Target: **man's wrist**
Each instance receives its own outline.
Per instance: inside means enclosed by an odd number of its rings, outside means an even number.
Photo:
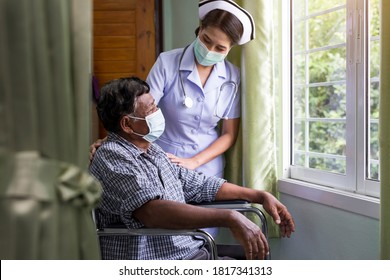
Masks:
[[[268,195],[268,193],[264,191],[258,190],[258,201],[256,201],[260,204],[263,204],[265,200],[267,195]]]

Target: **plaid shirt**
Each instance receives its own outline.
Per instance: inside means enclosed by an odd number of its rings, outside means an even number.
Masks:
[[[103,187],[102,199],[96,210],[96,218],[99,226],[106,226],[113,223],[123,222],[128,228],[140,228],[145,226],[132,216],[134,211],[150,200],[158,199],[171,200],[184,203],[189,202],[213,201],[216,193],[225,180],[214,177],[208,177],[193,171],[183,168],[171,163],[165,153],[159,146],[152,144],[146,153],[116,134],[110,133],[107,140],[97,151],[89,170],[101,183]],[[102,237],[100,243],[103,259],[183,259],[190,258],[197,253],[204,242],[188,236],[141,236],[137,237],[121,236]]]

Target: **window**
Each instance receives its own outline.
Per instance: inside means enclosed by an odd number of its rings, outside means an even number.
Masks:
[[[290,169],[292,178],[365,195],[379,197],[379,144],[378,127],[379,105],[379,50],[380,27],[379,20],[379,0],[291,0],[292,38],[292,60],[292,121],[292,160]]]

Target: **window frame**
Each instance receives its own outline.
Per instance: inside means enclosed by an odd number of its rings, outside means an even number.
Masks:
[[[284,178],[306,181],[309,185],[313,184],[327,188],[338,190],[365,196],[371,196],[375,198],[379,198],[380,190],[378,181],[374,181],[366,178],[367,171],[365,166],[368,161],[366,152],[358,152],[363,149],[370,149],[367,145],[368,137],[366,136],[369,131],[367,125],[369,121],[367,103],[362,100],[368,101],[368,94],[370,85],[369,68],[369,63],[367,54],[370,40],[369,35],[369,2],[365,0],[359,0],[355,1],[347,0],[346,7],[346,27],[347,69],[346,86],[347,90],[346,143],[346,174],[344,175],[292,165],[294,132],[293,127],[294,121],[292,113],[293,111],[293,45],[293,0],[291,0],[288,15],[284,14],[281,16],[282,24],[282,30],[288,28],[290,31],[289,38],[282,38],[282,40],[289,41],[287,49],[283,46],[282,57],[283,61],[288,58],[288,62],[291,66],[288,74],[287,71],[281,72],[286,78],[289,74],[290,89],[282,88],[285,97],[287,95],[285,90],[288,90],[289,97],[287,101],[290,106],[283,105],[283,110],[289,109],[289,115],[288,123],[292,126],[287,129],[286,125],[283,125],[284,132],[289,131],[288,144],[283,142],[283,150],[288,150],[289,159],[288,164],[284,164]],[[283,123],[287,122],[287,117],[284,117]],[[282,13],[286,13],[286,9],[282,8]],[[359,79],[362,75],[366,79]],[[283,156],[285,161],[288,156]],[[286,23],[286,18],[289,19]]]

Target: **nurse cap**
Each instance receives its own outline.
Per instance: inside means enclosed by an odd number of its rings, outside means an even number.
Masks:
[[[240,45],[244,44],[255,38],[255,28],[254,21],[250,13],[232,1],[228,0],[206,0],[199,2],[199,17],[201,20],[211,11],[217,9],[224,10],[233,14],[239,19],[243,26],[243,33],[238,43]]]

